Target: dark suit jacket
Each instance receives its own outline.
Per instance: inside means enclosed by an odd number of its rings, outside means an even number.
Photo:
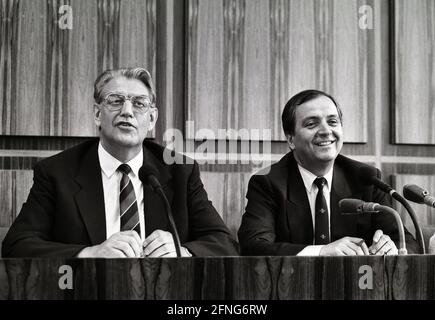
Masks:
[[[40,162],[34,167],[34,182],[27,200],[4,240],[2,250],[3,257],[29,257],[40,256],[73,257],[85,247],[99,244],[106,240],[105,211],[101,172],[98,156],[98,139],[93,139]],[[238,255],[237,243],[232,238],[227,228],[209,200],[201,182],[197,163],[166,165],[163,161],[163,147],[154,143],[145,141],[143,145],[144,155],[144,164],[149,164],[158,169],[158,178],[171,205],[181,244],[197,256],[228,255]],[[144,202],[146,235],[157,229],[170,231],[163,203],[148,185],[144,185]]]
[[[250,179],[247,195],[248,202],[238,234],[242,255],[295,255],[307,246],[313,244],[313,222],[307,194],[293,154],[290,152],[277,163],[270,167],[270,172],[264,175],[260,172]],[[353,198],[388,205],[386,194],[372,186],[364,186],[358,183],[357,172],[363,164],[340,155],[335,159],[330,200],[330,218],[331,242],[346,236],[362,237],[370,247],[374,233],[378,228],[390,236],[397,246],[399,238],[397,227],[393,216],[386,214],[341,215],[338,203],[343,198]],[[409,253],[418,252],[418,243],[407,233],[407,246]],[[378,169],[374,169],[380,178],[380,173]]]

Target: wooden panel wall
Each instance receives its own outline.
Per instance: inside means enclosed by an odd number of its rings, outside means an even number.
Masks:
[[[394,77],[394,87],[395,133],[394,138],[396,143],[413,144],[430,144],[435,145],[435,26],[435,2],[429,0],[415,1],[399,0],[394,3]]]
[[[212,200],[214,206],[220,214],[234,236],[236,236],[241,222],[242,215],[245,209],[247,201],[245,197],[249,180],[253,172],[216,172],[204,171],[201,175],[205,188]]]
[[[2,212],[0,216],[0,227],[9,227],[12,223],[22,206],[22,205],[26,200],[29,191],[33,181],[33,173],[29,170],[0,170],[0,187],[2,191],[0,194],[0,200]]]
[[[96,130],[92,115],[93,95],[93,83],[98,74],[108,68],[138,65],[146,68],[155,76],[156,40],[156,0],[150,0],[91,0],[58,1],[54,0],[1,0],[1,28],[0,75],[1,81],[0,105],[2,117],[0,127],[2,135],[51,136],[96,136]],[[58,22],[62,15],[58,13],[60,6],[66,3],[71,6],[73,24],[72,29],[61,29]]]
[[[21,209],[22,205],[26,200],[33,181],[33,172],[29,170],[0,170],[0,201],[1,205],[0,220],[0,242],[2,241],[7,231]],[[0,257],[1,255],[1,245],[0,247]]]
[[[371,1],[344,0],[323,1],[309,0],[250,0],[188,0],[188,52],[187,56],[188,74],[187,85],[188,89],[187,118],[196,122],[198,128],[218,129],[223,128],[272,129],[272,140],[284,140],[280,120],[280,116],[284,105],[291,96],[304,89],[313,88],[323,89],[337,98],[346,116],[345,129],[347,142],[367,142],[367,113],[368,83],[373,83],[373,74],[368,72],[368,60],[372,50],[374,32],[359,29],[358,8]],[[358,126],[352,125],[358,121]]]

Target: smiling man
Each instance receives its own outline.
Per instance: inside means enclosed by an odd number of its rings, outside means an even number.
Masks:
[[[34,168],[34,182],[27,200],[4,240],[2,250],[3,257],[40,257],[44,256],[67,257],[176,257],[176,250],[163,203],[150,187],[139,179],[139,169],[145,165],[155,169],[156,175],[171,206],[180,240],[182,256],[211,256],[238,255],[238,247],[224,223],[208,199],[199,175],[198,164],[188,165],[180,164],[166,165],[163,160],[164,147],[144,140],[147,134],[155,126],[159,113],[155,105],[155,94],[149,73],[142,67],[104,71],[96,80],[94,86],[94,121],[99,130],[99,138],[91,140],[39,162]]]
[[[291,151],[278,162],[266,170],[267,174],[260,172],[252,177],[249,183],[247,195],[248,202],[238,234],[242,255],[343,255],[396,254],[399,237],[394,218],[385,214],[341,215],[338,204],[341,199],[352,198],[388,205],[386,194],[372,186],[368,187],[359,183],[357,176],[358,169],[365,165],[339,154],[343,145],[342,112],[332,96],[317,90],[306,90],[295,95],[287,102],[282,115],[282,124]],[[418,244],[407,231],[408,252],[418,252]],[[380,178],[380,171],[373,169]]]

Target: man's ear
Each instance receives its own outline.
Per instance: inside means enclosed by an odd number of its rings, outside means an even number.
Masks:
[[[97,127],[100,128],[101,124],[101,106],[95,103],[94,103],[93,107],[94,117],[94,121]]]
[[[286,136],[287,142],[289,146],[290,149],[293,150],[295,149],[295,146],[293,142],[293,136],[288,134]]]
[[[156,108],[152,108],[151,110],[150,108],[149,115],[150,119],[148,127],[148,131],[150,131],[155,127],[158,117],[158,109]]]

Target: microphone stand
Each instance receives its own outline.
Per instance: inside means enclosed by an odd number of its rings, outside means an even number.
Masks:
[[[377,205],[376,204],[375,209],[385,213],[388,213],[393,215],[396,221],[398,227],[399,235],[399,243],[398,254],[401,255],[406,255],[407,253],[404,228],[402,221],[399,214],[398,215],[397,211],[387,206]]]
[[[178,233],[175,226],[175,221],[174,221],[170,205],[161,187],[160,186],[156,188],[155,189],[155,190],[163,202],[164,203],[167,214],[169,220],[169,224],[171,229],[171,233],[174,241],[177,257],[181,257],[181,244],[180,242]]]
[[[422,252],[420,253],[425,254],[426,252],[425,245],[422,231],[417,220],[416,215],[414,211],[405,198],[404,198],[398,193],[394,190],[393,189],[390,193],[391,196],[402,204],[405,208],[410,216],[414,226],[416,234],[417,240],[419,242]]]
[[[143,184],[148,183],[151,187],[153,191],[157,193],[159,197],[164,204],[165,209],[169,222],[170,230],[174,243],[176,251],[177,257],[181,257],[181,243],[179,237],[173,217],[171,207],[167,198],[157,178],[155,177],[156,171],[153,167],[148,165],[145,165],[139,169],[139,177]]]
[[[339,201],[339,206],[341,211],[343,215],[353,214],[357,214],[374,213],[381,212],[391,214],[394,216],[398,228],[399,236],[399,242],[398,255],[406,255],[407,253],[405,237],[405,233],[403,223],[397,211],[387,206],[379,205],[381,204],[370,202],[365,202],[361,200],[357,199],[343,199]]]

